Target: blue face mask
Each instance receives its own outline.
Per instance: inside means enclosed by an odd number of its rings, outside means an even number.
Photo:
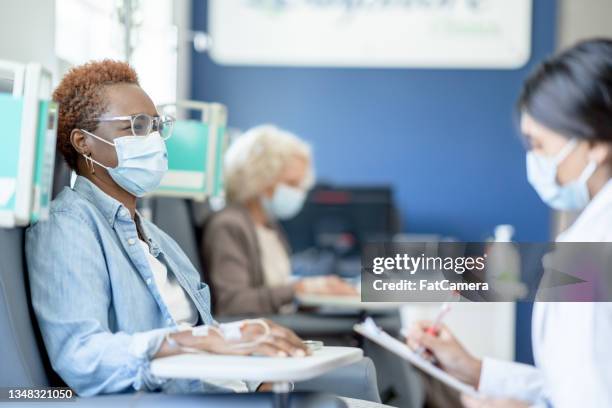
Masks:
[[[559,164],[577,147],[577,140],[571,139],[557,155],[551,157],[542,155],[531,151],[527,152],[527,173],[528,179],[543,201],[551,207],[558,210],[581,210],[589,203],[590,199],[587,183],[588,179],[592,176],[597,167],[597,163],[591,160],[581,174],[576,180],[564,185],[559,185],[557,181],[557,172]]]
[[[94,163],[106,169],[111,177],[118,185],[131,194],[137,197],[141,197],[157,188],[168,169],[167,151],[165,143],[158,132],[154,132],[145,137],[141,136],[125,136],[114,139],[114,144],[90,132],[81,130],[87,134],[115,147],[118,160],[118,166],[111,169],[88,156],[84,156],[86,160]]]
[[[280,184],[276,186],[272,199],[265,197],[262,200],[262,204],[267,214],[274,219],[285,220],[292,218],[298,214],[302,208],[306,197],[306,192],[301,189],[289,186],[285,184]]]

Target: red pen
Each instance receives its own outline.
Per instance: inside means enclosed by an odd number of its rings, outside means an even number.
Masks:
[[[450,310],[450,303],[446,302],[442,304],[437,316],[432,325],[428,327],[425,331],[428,335],[437,336],[439,332],[440,325],[444,317]],[[426,351],[426,347],[420,346],[415,352],[421,356]]]

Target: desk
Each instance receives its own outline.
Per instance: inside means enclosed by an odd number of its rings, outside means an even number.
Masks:
[[[247,381],[273,382],[273,392],[277,395],[275,399],[277,407],[287,407],[287,397],[290,390],[290,382],[307,380],[325,373],[339,367],[357,362],[363,357],[363,351],[357,348],[347,347],[324,347],[309,356],[301,358],[289,358],[217,355],[204,353],[200,354],[183,354],[164,358],[156,359],[151,362],[151,374],[164,378],[175,378],[209,380],[232,380],[239,379]]]

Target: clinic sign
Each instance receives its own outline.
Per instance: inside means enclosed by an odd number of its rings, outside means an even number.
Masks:
[[[211,56],[216,63],[227,65],[317,66],[324,67],[374,67],[475,68],[512,69],[522,67],[529,59],[531,46],[532,0],[213,0],[209,0],[208,26],[212,41]]]

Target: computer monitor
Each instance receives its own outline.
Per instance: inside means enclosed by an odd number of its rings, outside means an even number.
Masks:
[[[295,218],[282,223],[293,251],[298,252],[311,248],[332,249],[337,255],[359,255],[362,247],[368,241],[390,239],[400,228],[394,205],[392,188],[388,186],[354,186],[346,187],[340,186],[318,185],[309,193],[303,209]]]

